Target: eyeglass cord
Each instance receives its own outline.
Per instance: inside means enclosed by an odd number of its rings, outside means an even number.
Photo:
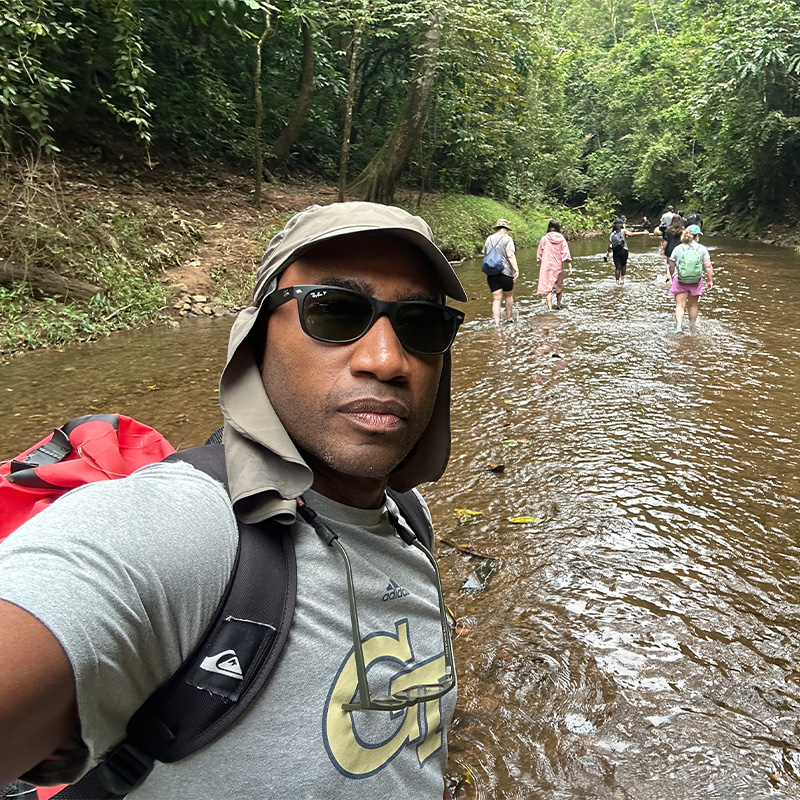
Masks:
[[[366,667],[363,657],[363,652],[360,646],[361,640],[360,628],[357,615],[353,590],[352,569],[348,555],[338,540],[339,536],[320,520],[315,511],[307,506],[303,498],[299,497],[297,501],[298,512],[308,524],[312,527],[323,542],[329,546],[334,546],[344,560],[348,581],[348,594],[351,622],[352,635],[354,646],[354,656],[356,660],[359,690],[360,697],[369,697],[369,689],[366,678]]]

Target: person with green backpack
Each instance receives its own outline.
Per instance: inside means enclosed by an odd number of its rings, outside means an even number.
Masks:
[[[702,233],[699,225],[690,225],[682,234],[680,244],[676,246],[669,257],[668,266],[673,282],[669,292],[675,296],[676,306],[675,310],[676,324],[675,333],[681,333],[683,329],[683,321],[687,306],[690,326],[694,328],[698,314],[698,303],[704,287],[710,290],[713,286],[713,268],[708,249],[699,243],[699,237]]]

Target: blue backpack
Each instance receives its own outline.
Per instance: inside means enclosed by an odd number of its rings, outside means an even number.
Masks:
[[[489,250],[483,258],[482,267],[482,271],[489,276],[502,274],[504,267],[503,255],[498,251],[497,247],[505,237],[501,237],[496,243],[492,244]]]

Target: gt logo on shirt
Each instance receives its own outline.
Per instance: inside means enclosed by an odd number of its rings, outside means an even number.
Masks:
[[[407,744],[415,743],[420,766],[443,746],[440,699],[434,700],[395,712],[375,711],[349,712],[342,709],[342,704],[351,702],[358,687],[355,659],[352,651],[336,677],[325,708],[324,729],[325,746],[332,761],[339,771],[354,778],[362,778],[379,771]],[[396,635],[381,633],[366,639],[363,644],[366,669],[380,660],[398,663],[401,669],[390,679],[389,692],[393,693],[415,685],[437,683],[445,671],[444,654],[408,669],[407,665],[414,662],[408,631],[408,621],[396,622]],[[387,723],[395,730],[389,736],[383,735]],[[374,728],[377,723],[380,733]]]

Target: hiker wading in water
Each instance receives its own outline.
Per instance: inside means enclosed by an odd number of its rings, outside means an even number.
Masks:
[[[503,263],[503,272],[496,275],[487,275],[487,283],[492,295],[492,313],[495,326],[499,327],[501,323],[501,311],[504,303],[506,312],[504,322],[513,323],[513,293],[514,285],[519,276],[519,269],[516,258],[514,241],[510,234],[510,224],[507,219],[500,218],[493,227],[495,232],[486,238],[481,254],[486,255],[493,246],[502,257]]]
[[[571,256],[567,241],[561,232],[560,223],[552,218],[548,223],[547,233],[540,240],[537,250],[537,259],[540,268],[537,289],[537,293],[545,296],[548,311],[553,311],[553,298],[555,294],[557,311],[562,308],[561,301],[566,266],[568,270],[568,275],[572,276]]]
[[[710,291],[713,287],[713,268],[708,249],[699,243],[699,238],[702,232],[698,225],[690,225],[682,234],[681,242],[672,252],[668,262],[673,281],[669,292],[675,296],[675,312],[676,324],[675,333],[681,333],[683,329],[684,314],[687,309],[691,328],[695,327],[699,311],[698,306],[704,287]],[[699,276],[696,281],[682,281],[684,271],[688,271],[689,260],[699,262],[697,269],[690,277]]]

